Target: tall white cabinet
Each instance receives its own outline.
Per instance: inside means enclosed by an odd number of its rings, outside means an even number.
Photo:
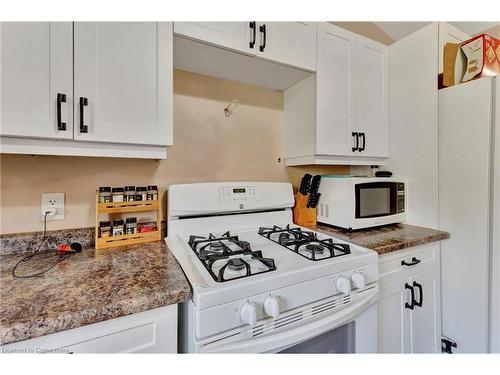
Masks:
[[[1,99],[0,108],[1,118],[0,135],[57,139],[72,139],[73,87],[73,71],[72,24],[67,22],[62,23],[42,22],[7,22],[0,24],[1,65],[0,92]],[[58,119],[61,124],[58,128]]]
[[[30,23],[0,23],[1,41],[1,152],[57,155],[166,158],[166,146],[172,145],[173,75],[173,37],[172,22],[122,22]]]
[[[285,128],[285,161],[287,165],[316,164],[344,164],[359,165],[382,164],[389,155],[389,50],[387,46],[353,33],[329,23],[317,23],[317,71],[315,76],[309,77],[286,90],[284,96]]]

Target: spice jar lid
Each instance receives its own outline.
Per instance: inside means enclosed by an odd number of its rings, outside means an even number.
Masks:
[[[136,187],[135,189],[135,186],[125,186],[125,191],[135,191]]]
[[[124,224],[123,219],[117,219],[119,220],[114,220],[113,222],[113,226],[122,226]]]
[[[136,191],[147,191],[147,188],[145,187],[138,187],[137,186]]]
[[[112,190],[112,192],[122,192],[124,191],[123,187],[113,187]]]
[[[157,185],[149,185],[148,188],[148,190],[158,190],[157,187]]]
[[[130,218],[126,218],[126,223],[135,223],[137,222],[137,218],[135,217],[128,217]]]
[[[111,192],[111,187],[99,187],[99,192]]]
[[[100,227],[107,227],[111,226],[111,222],[109,221],[101,221],[99,224]]]

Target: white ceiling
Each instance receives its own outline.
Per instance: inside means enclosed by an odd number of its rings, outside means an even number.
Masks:
[[[405,37],[427,25],[432,22],[375,22],[375,24],[383,30],[389,36],[396,41]],[[448,22],[470,35],[474,35],[482,32],[490,28],[500,24],[500,22]]]

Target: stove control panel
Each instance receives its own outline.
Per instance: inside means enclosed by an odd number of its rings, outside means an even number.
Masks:
[[[219,198],[221,203],[237,203],[242,204],[254,202],[259,202],[259,189],[255,186],[234,186],[228,187],[224,186],[219,188]]]
[[[260,321],[268,319],[279,319],[286,312],[307,304],[316,303],[320,307],[324,299],[336,296],[342,300],[346,296],[350,295],[354,296],[368,288],[377,287],[379,278],[378,269],[378,263],[373,263],[361,267],[344,271],[319,278],[281,288],[274,289],[269,285],[272,292],[267,292],[198,311],[195,326],[195,330],[198,337],[203,338],[231,329],[245,326],[249,329],[253,329]]]

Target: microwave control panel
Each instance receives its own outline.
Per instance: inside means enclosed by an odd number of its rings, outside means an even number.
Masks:
[[[397,213],[404,213],[405,211],[405,184],[403,183],[397,183]]]

